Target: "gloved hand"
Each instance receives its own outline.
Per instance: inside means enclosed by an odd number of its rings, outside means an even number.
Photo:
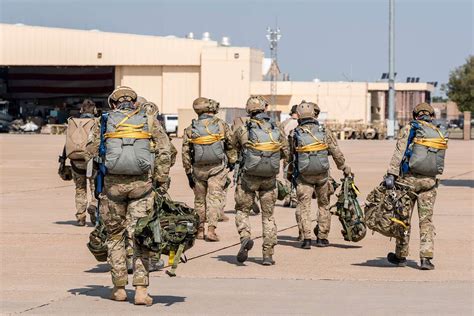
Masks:
[[[229,163],[228,162],[227,167],[230,173],[231,172],[235,169],[235,164]]]
[[[189,187],[192,189],[194,189],[195,185],[195,182],[193,178],[192,173],[188,173],[190,174],[186,174],[188,179]]]
[[[155,181],[154,186],[155,189],[157,193],[161,195],[165,195],[167,193],[169,186],[169,182],[163,182]]]
[[[345,165],[342,170],[345,177],[347,177],[351,175],[351,168],[349,166]]]
[[[384,185],[386,189],[393,189],[395,185],[395,176],[391,174],[387,174],[384,178],[384,180],[383,185]]]

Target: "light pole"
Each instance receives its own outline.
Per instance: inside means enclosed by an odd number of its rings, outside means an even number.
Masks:
[[[389,77],[388,84],[389,82],[388,93],[388,112],[387,131],[387,135],[388,139],[393,139],[395,135],[395,126],[396,122],[395,111],[395,98],[394,75],[394,0],[389,0]]]
[[[271,100],[270,100],[272,111],[276,111],[276,103],[277,87],[278,71],[277,67],[278,63],[277,57],[278,58],[277,50],[278,46],[278,42],[281,38],[280,28],[279,30],[278,26],[276,29],[271,29],[269,26],[267,29],[267,33],[266,37],[270,44],[270,53],[272,62],[270,70],[271,80],[270,93],[271,91]]]

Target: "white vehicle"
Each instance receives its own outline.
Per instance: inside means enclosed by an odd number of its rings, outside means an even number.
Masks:
[[[166,133],[169,135],[170,134],[175,134],[177,137],[178,127],[178,115],[176,114],[164,114],[163,116]]]

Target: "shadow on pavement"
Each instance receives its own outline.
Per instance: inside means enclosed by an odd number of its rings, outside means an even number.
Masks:
[[[92,273],[103,273],[108,272],[110,271],[110,267],[109,264],[105,263],[100,263],[102,264],[97,264],[97,266],[88,270],[87,270],[83,272]]]
[[[329,247],[331,247],[345,249],[358,249],[363,247],[359,245],[338,244],[332,243],[331,244],[330,242]]]
[[[98,285],[87,285],[87,287],[83,288],[70,289],[68,292],[75,295],[83,295],[93,297],[98,297],[109,300],[110,296],[111,289],[112,288]],[[153,300],[153,304],[162,304],[166,306],[170,306],[176,303],[180,303],[185,302],[186,297],[179,296],[157,295],[150,295]],[[130,289],[126,289],[128,299],[129,303],[133,304],[134,293],[136,292]]]
[[[54,222],[54,224],[63,225],[68,225],[77,226],[79,227],[76,220],[69,220],[67,221],[58,221]]]
[[[386,258],[384,257],[379,257],[376,259],[372,259],[362,263],[354,263],[351,265],[356,266],[372,267],[387,268],[401,268],[388,262]],[[412,260],[407,260],[407,266],[409,267],[418,269],[418,265],[416,261]]]
[[[463,187],[474,188],[474,180],[470,179],[443,179],[445,180],[440,180],[440,184],[444,186],[459,187]]]
[[[220,255],[212,258],[219,260],[218,261],[224,262],[238,266],[247,266],[245,265],[247,264],[238,262],[235,255]],[[261,258],[249,257],[246,262],[249,262],[256,263],[260,264],[262,260]]]
[[[290,246],[296,248],[300,248],[302,242],[297,240],[297,237],[296,237],[284,235],[282,236],[278,236],[278,243],[276,244],[283,246]]]

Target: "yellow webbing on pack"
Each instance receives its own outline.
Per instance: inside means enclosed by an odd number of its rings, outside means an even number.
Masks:
[[[122,138],[145,139],[150,139],[152,134],[143,130],[144,124],[135,125],[131,124],[126,124],[125,122],[140,111],[140,109],[136,109],[136,110],[126,115],[124,119],[116,125],[116,131],[108,133],[105,133],[104,138]]]
[[[419,120],[418,122],[421,124],[431,128],[435,130],[440,136],[440,138],[415,138],[413,143],[418,144],[427,147],[429,147],[437,149],[442,149],[444,150],[448,148],[447,143],[448,142],[439,129],[435,126],[427,122]]]
[[[320,151],[328,149],[328,145],[317,138],[309,129],[301,128],[301,129],[307,133],[316,140],[315,141],[315,142],[310,144],[298,147],[296,149],[297,152],[309,152]]]
[[[262,142],[254,143],[250,141],[247,143],[247,147],[260,151],[271,152],[275,152],[279,151],[282,147],[281,143],[274,140],[271,131],[264,129],[260,121],[253,119],[248,120],[251,121],[262,127],[261,128],[270,136],[268,137],[272,140],[269,142]]]
[[[208,133],[208,135],[204,136],[202,136],[190,139],[190,142],[194,144],[203,145],[209,145],[219,141],[223,140],[225,137],[224,133],[216,134],[211,132],[208,128],[209,124],[215,120],[214,119],[210,120],[209,120],[205,123],[204,124],[205,128]]]
[[[406,229],[408,229],[408,226],[406,224],[399,220],[395,218],[391,217],[390,220],[402,226]]]

